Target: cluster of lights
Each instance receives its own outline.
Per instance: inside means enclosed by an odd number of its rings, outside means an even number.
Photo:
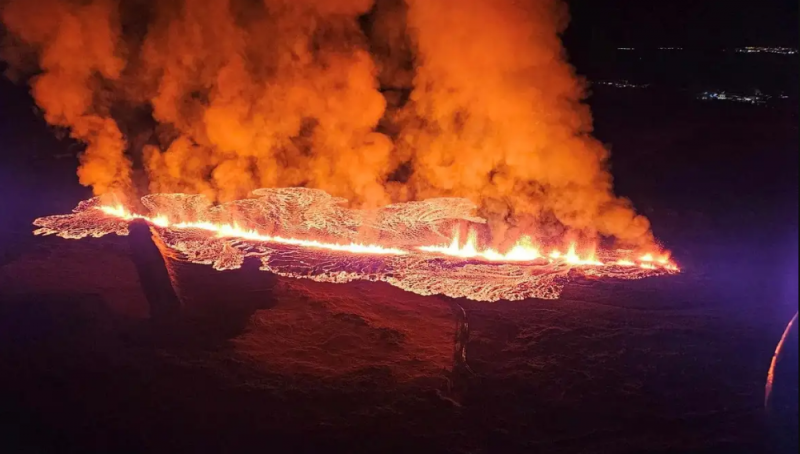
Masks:
[[[698,95],[698,99],[703,100],[716,100],[738,102],[758,105],[766,103],[771,96],[763,94],[758,94],[746,96],[739,95],[722,92],[704,92]],[[787,96],[782,94],[779,98],[783,99],[787,98]]]
[[[773,96],[758,92],[752,95],[741,95],[729,93],[722,91],[706,91],[697,95],[697,99],[708,101],[727,101],[745,103],[756,105],[761,105],[766,104],[769,100],[774,98],[781,99],[787,99],[790,97],[783,93]],[[595,81],[594,84],[608,86],[621,89],[626,88],[647,88],[651,84],[633,84],[626,80],[618,81]]]
[[[793,55],[798,53],[797,49],[785,47],[761,47],[749,46],[733,49],[738,53],[768,53],[786,55]],[[658,47],[657,50],[685,50],[681,47],[676,47],[669,46],[665,47]],[[637,48],[629,47],[618,47],[617,50],[622,51],[633,51]]]
[[[593,82],[596,84],[610,86],[617,88],[645,88],[649,86],[649,84],[641,85],[633,84],[626,80],[619,81],[603,81]]]
[[[790,48],[784,47],[746,47],[735,49],[735,52],[742,53],[768,53],[786,55],[793,55],[798,53],[797,49]]]

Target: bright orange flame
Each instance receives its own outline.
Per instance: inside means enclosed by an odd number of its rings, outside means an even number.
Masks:
[[[467,240],[463,246],[460,245],[460,240],[458,232],[455,233],[452,241],[449,245],[441,246],[422,246],[417,248],[422,251],[436,253],[453,257],[466,258],[478,258],[493,261],[515,262],[518,261],[532,261],[542,258],[537,248],[533,245],[530,237],[526,236],[521,237],[517,242],[507,253],[503,254],[493,249],[489,248],[482,250],[478,249],[477,231],[470,231]]]
[[[470,231],[466,242],[461,246],[459,232],[455,233],[453,239],[449,245],[433,246],[422,246],[417,248],[421,251],[435,253],[453,257],[468,259],[481,259],[500,262],[532,262],[538,260],[560,261],[570,265],[579,266],[636,266],[636,262],[625,259],[621,259],[615,262],[605,263],[597,259],[593,252],[582,258],[578,253],[576,245],[572,243],[566,253],[553,249],[546,258],[541,255],[539,247],[535,246],[529,236],[522,236],[508,252],[502,253],[490,248],[482,250],[478,247],[477,235],[476,231]],[[649,254],[641,259],[642,263],[641,267],[647,269],[656,269],[657,267],[649,262],[645,257],[653,257]],[[668,261],[658,261],[667,269],[677,271],[678,267]]]

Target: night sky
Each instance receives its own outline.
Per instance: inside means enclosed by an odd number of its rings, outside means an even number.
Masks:
[[[723,0],[673,0],[660,2],[635,0],[569,0],[572,19],[567,36],[568,41],[598,47],[645,47],[676,46],[698,48],[711,48],[749,46],[775,46],[798,47],[798,2],[794,0],[729,1]]]

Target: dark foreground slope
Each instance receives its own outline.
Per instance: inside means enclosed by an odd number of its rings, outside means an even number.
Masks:
[[[261,302],[233,331],[222,309],[214,321],[187,318],[166,328],[142,318],[148,308],[124,241],[111,239],[74,241],[47,238],[0,270],[3,298],[0,314],[4,420],[11,421],[4,441],[40,452],[203,452],[256,451],[268,446],[313,451],[331,449],[407,452],[417,446],[428,452],[519,451],[541,449],[562,452],[624,452],[662,449],[698,452],[757,451],[766,440],[762,404],[765,373],[775,341],[770,324],[729,315],[735,309],[695,276],[619,283],[579,282],[567,288],[562,299],[488,304],[411,295],[384,284],[335,285],[275,278],[247,267],[238,274],[256,273],[243,280],[225,272],[213,283],[195,283],[209,292],[220,286],[253,295],[252,276],[261,277],[268,288],[257,295]],[[469,324],[466,371],[453,358],[457,305],[463,307]],[[223,304],[236,294],[218,297]]]

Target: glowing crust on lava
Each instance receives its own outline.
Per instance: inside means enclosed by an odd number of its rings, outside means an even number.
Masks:
[[[133,214],[121,206],[102,205],[98,198],[81,202],[72,214],[43,217],[35,220],[37,235],[55,235],[70,239],[104,236],[108,234],[127,235],[129,222],[135,219],[146,220],[179,259],[212,266],[218,270],[238,269],[248,256],[261,260],[261,269],[285,276],[340,283],[356,280],[382,281],[411,292],[424,295],[439,294],[481,301],[518,300],[529,298],[557,299],[571,271],[587,276],[632,279],[679,272],[667,256],[648,254],[635,258],[619,253],[579,254],[573,244],[564,252],[553,250],[546,254],[528,237],[523,237],[506,252],[480,247],[477,232],[470,230],[463,244],[454,228],[460,225],[485,223],[483,219],[472,216],[475,206],[463,199],[437,199],[393,205],[370,211],[343,208],[343,201],[318,190],[287,188],[256,190],[253,198],[215,205],[200,195],[172,194],[155,194],[144,197],[142,203],[152,215]]]

